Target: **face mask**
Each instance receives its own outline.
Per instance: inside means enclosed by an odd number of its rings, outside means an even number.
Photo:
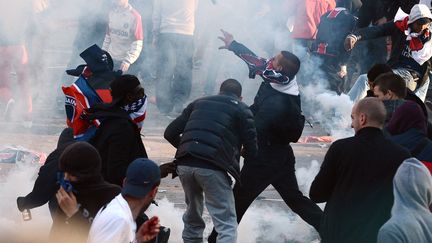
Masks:
[[[263,71],[262,75],[263,77],[271,82],[281,84],[285,84],[290,82],[289,78],[281,73],[275,70],[274,69],[273,64],[274,58],[273,58],[269,60],[265,70]]]
[[[76,192],[76,191],[73,187],[72,183],[68,180],[64,179],[64,173],[62,172],[58,172],[57,175],[57,184],[61,186],[67,192]]]
[[[130,104],[120,107],[128,113],[130,117],[133,121],[138,127],[140,129],[142,128],[146,113],[147,101],[145,94],[144,97]]]

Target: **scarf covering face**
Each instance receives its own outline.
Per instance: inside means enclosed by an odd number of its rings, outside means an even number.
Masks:
[[[132,120],[138,127],[140,129],[142,128],[146,114],[147,102],[147,98],[145,95],[144,97],[130,104],[126,105],[122,107],[121,108],[127,112]]]
[[[408,26],[409,16],[404,16],[401,13],[400,16],[396,15],[395,19],[395,24],[397,28],[407,36],[406,41],[412,58],[418,63],[422,65],[432,57],[432,47],[431,34],[430,29],[426,29],[423,33],[413,33]]]
[[[246,62],[250,70],[253,74],[253,75],[249,74],[250,78],[254,78],[255,74],[260,75],[262,76],[264,80],[269,82],[272,83],[283,84],[287,84],[291,81],[289,77],[275,70],[273,66],[273,58],[271,59],[266,59],[258,57],[248,54],[240,54],[239,57]]]
[[[289,83],[291,81],[287,76],[282,74],[282,73],[275,70],[273,66],[274,57],[273,59],[268,60],[267,63],[265,70],[263,71],[261,75],[266,79],[273,83],[284,85]]]

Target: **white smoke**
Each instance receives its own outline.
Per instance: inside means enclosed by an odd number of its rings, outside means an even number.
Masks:
[[[265,201],[265,205],[259,200],[252,205],[247,211],[239,225],[237,242],[248,242],[252,243],[259,242],[263,243],[282,242],[312,242],[319,239],[318,233],[298,216],[289,210],[287,212],[287,207],[283,201],[278,199]],[[183,229],[183,224],[182,217],[184,210],[177,207],[165,197],[158,201],[158,207],[152,205],[146,212],[150,217],[154,215],[159,216],[162,225],[169,227],[171,230],[171,234],[169,242],[176,243],[183,243],[181,234]],[[314,159],[307,167],[298,168],[296,172],[299,186],[302,192],[307,196],[311,184],[315,176],[319,170],[319,163]],[[204,232],[204,238],[208,237],[213,227],[210,216],[205,209],[203,217],[206,223],[206,228]],[[282,202],[282,207],[280,207],[280,202]]]
[[[302,100],[302,109],[308,118],[314,123],[319,123],[324,130],[335,139],[345,138],[353,135],[353,132],[350,126],[351,124],[351,110],[353,106],[353,103],[347,95],[342,93],[341,95],[336,94],[336,92],[329,90],[329,84],[324,72],[320,67],[322,63],[322,60],[314,56],[307,53],[306,49],[302,46],[294,45],[294,54],[298,55],[302,62],[298,77],[298,82],[300,86],[300,92]]]
[[[17,197],[26,195],[32,190],[32,186],[39,167],[28,163],[20,163],[14,164],[9,164],[9,167],[5,164],[0,164],[0,168],[3,170],[9,170],[7,174],[0,178],[0,242],[46,242],[52,222],[47,205],[37,208],[31,210],[32,218],[30,221],[24,221],[21,212],[18,210],[16,202]]]
[[[309,106],[310,110],[313,110],[312,117],[314,121],[318,121],[327,132],[336,139],[348,137],[353,135],[353,131],[351,127],[351,110],[354,104],[346,94],[337,95],[336,93],[323,88],[323,86],[319,84],[311,84],[302,88],[303,98]]]

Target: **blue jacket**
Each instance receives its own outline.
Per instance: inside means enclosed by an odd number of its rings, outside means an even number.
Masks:
[[[421,161],[425,161],[432,162],[432,141],[426,137],[426,135],[419,130],[415,128],[413,128],[401,134],[395,135],[390,137],[390,140],[402,146],[407,149],[412,153],[415,148],[425,139],[427,139],[427,141],[426,145],[421,151],[421,152],[416,155],[412,155],[415,157],[419,160]]]

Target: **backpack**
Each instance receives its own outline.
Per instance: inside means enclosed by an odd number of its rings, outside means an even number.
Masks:
[[[63,92],[65,95],[65,100],[66,122],[68,126],[73,129],[73,135],[75,140],[80,141],[89,141],[94,135],[101,122],[97,119],[90,121],[84,118],[87,109],[98,103],[102,103],[103,101],[96,92],[89,84],[86,78],[81,74],[78,79],[69,87],[62,87]]]
[[[347,9],[343,8],[336,8],[331,11],[324,14],[320,19],[320,23],[317,29],[317,33],[315,42],[313,43],[311,52],[320,55],[324,55],[328,56],[337,57],[345,52],[344,47],[344,41],[346,36],[354,31],[355,26],[357,21],[356,17],[351,14]]]

